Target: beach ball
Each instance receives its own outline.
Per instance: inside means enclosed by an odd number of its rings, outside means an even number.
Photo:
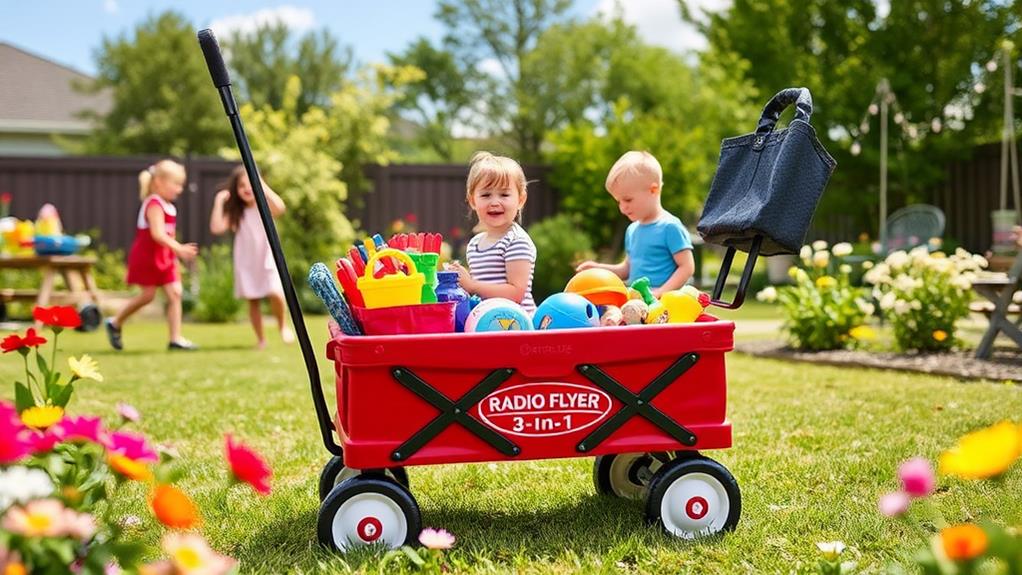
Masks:
[[[528,314],[519,304],[504,298],[490,298],[482,301],[471,311],[466,319],[464,328],[465,332],[484,332],[532,330],[532,322]]]
[[[537,330],[583,328],[599,326],[600,316],[597,307],[583,296],[573,293],[558,293],[550,296],[538,307],[533,317],[533,325]]]

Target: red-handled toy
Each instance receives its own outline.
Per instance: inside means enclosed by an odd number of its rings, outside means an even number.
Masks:
[[[349,304],[364,307],[365,303],[361,293],[357,286],[357,280],[360,275],[356,273],[355,267],[348,258],[341,258],[336,261],[337,271],[337,276],[342,288],[343,294],[348,300]]]

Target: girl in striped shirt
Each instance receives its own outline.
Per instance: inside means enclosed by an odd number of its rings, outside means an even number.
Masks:
[[[467,184],[467,202],[477,216],[483,230],[469,241],[466,253],[469,267],[467,271],[458,261],[447,265],[449,270],[459,273],[459,283],[463,289],[484,299],[500,297],[519,303],[530,314],[536,309],[531,290],[537,253],[534,243],[520,224],[522,211],[527,199],[525,175],[520,165],[513,159],[479,151],[472,159]]]

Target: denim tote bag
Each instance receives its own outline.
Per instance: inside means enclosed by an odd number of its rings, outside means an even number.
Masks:
[[[738,307],[757,255],[795,254],[800,250],[819,199],[836,165],[835,161],[821,145],[811,124],[812,98],[808,88],[789,88],[779,92],[765,106],[754,133],[723,140],[718,167],[697,228],[704,241],[728,247],[718,282],[720,290],[714,289],[714,301],[720,306],[719,297],[735,250],[748,252],[750,256],[734,303],[724,307]],[[786,129],[774,131],[779,115],[790,105],[795,105],[795,116]]]

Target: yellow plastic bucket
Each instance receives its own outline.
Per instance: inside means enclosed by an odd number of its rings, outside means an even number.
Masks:
[[[412,259],[402,251],[388,248],[376,252],[366,264],[364,275],[357,280],[357,286],[363,297],[366,309],[371,309],[410,305],[421,303],[422,289],[426,279],[423,274],[418,272]],[[407,275],[399,272],[378,278],[373,277],[376,265],[379,260],[386,257],[392,257],[406,265],[408,271]]]

